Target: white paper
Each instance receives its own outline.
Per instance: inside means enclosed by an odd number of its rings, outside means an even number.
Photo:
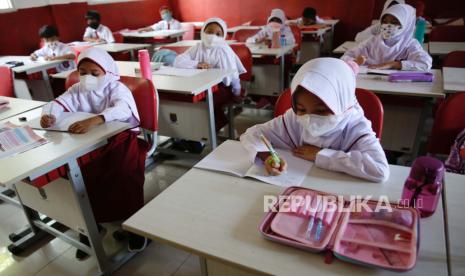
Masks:
[[[376,69],[371,69],[366,66],[360,66],[359,74],[372,74],[385,75],[389,75],[392,73],[403,72],[399,70],[394,70]]]
[[[58,117],[56,124],[49,128],[42,128],[40,124],[41,117],[36,118],[28,122],[27,125],[34,129],[44,130],[57,131],[67,132],[69,128],[69,126],[76,122],[90,118],[96,116],[96,114],[81,112],[64,112]]]
[[[182,77],[191,77],[196,75],[204,71],[204,69],[188,69],[176,68],[165,66],[163,66],[158,70],[153,73],[155,75],[177,76]]]

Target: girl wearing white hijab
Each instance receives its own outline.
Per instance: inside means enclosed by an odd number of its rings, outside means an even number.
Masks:
[[[246,40],[246,43],[262,43],[264,42],[270,44],[273,38],[273,33],[280,32],[280,34],[285,36],[286,41],[286,45],[290,45],[295,44],[295,38],[290,27],[285,24],[286,18],[284,11],[280,9],[273,9],[270,16],[269,16],[267,21],[267,25],[262,28],[258,33],[251,37]]]
[[[279,148],[292,150],[295,155],[307,160],[314,161],[316,166],[325,169],[342,172],[372,181],[379,182],[385,181],[389,176],[389,167],[383,150],[371,127],[371,123],[365,116],[355,97],[355,73],[348,64],[341,60],[333,58],[316,58],[303,65],[294,78],[291,85],[293,107],[284,114],[266,123],[249,128],[240,138],[242,144],[250,154],[251,162],[257,157],[264,159],[267,171],[271,174],[279,174],[286,170],[286,162],[282,159],[279,165],[272,162],[267,149],[263,144],[260,138],[261,133],[268,138],[273,145]]]
[[[95,114],[95,116],[85,120],[74,123],[69,128],[69,132],[82,135],[90,130],[92,126],[112,121],[117,121],[129,123],[133,129],[120,133],[109,139],[107,145],[82,157],[79,161],[86,188],[95,218],[98,223],[114,221],[127,219],[142,207],[144,202],[143,193],[145,162],[148,144],[136,137],[140,133],[136,128],[139,124],[139,116],[135,101],[130,90],[119,81],[120,77],[115,62],[107,52],[98,48],[90,48],[80,54],[78,61],[78,69],[80,76],[80,82],[72,86],[62,95],[44,107],[41,122],[42,127],[49,127],[61,119],[64,112],[86,112]],[[147,243],[146,239],[137,235],[129,234],[128,245],[130,251],[140,251],[144,249]],[[85,252],[78,250],[75,255],[79,260],[88,256]],[[80,242],[89,244],[88,238],[80,233]]]
[[[239,101],[242,99],[241,90],[241,85],[239,75],[247,72],[239,58],[225,40],[227,33],[227,25],[221,18],[210,18],[205,22],[201,32],[201,42],[192,47],[182,54],[176,57],[174,63],[174,67],[181,68],[198,68],[202,69],[217,68],[233,70],[233,73],[224,78],[219,92],[214,93],[215,111],[217,129],[227,120],[221,108],[227,103],[233,101]]]
[[[426,71],[431,69],[432,63],[432,58],[423,48],[417,40],[413,36],[415,29],[416,14],[414,8],[408,5],[402,4],[398,4],[387,9],[381,16],[381,33],[360,44],[357,47],[346,52],[342,59],[347,61],[352,60],[356,61],[359,65],[366,65],[371,68],[384,69],[411,70],[415,70]]]
[[[381,32],[380,23],[381,22],[378,22],[374,24],[362,31],[357,34],[355,38],[355,41],[360,43],[361,42],[365,41]],[[382,11],[382,15],[388,8],[397,4],[405,4],[405,0],[386,0]]]

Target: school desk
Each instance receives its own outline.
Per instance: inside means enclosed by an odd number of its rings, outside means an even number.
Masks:
[[[429,53],[432,55],[445,55],[451,52],[456,51],[465,51],[465,42],[429,42]]]
[[[109,43],[107,44],[101,44],[94,46],[94,47],[102,49],[110,53],[115,53],[130,52],[131,58],[133,61],[137,60],[137,56],[135,53],[135,51],[148,48],[152,45],[148,44],[142,44],[122,43]]]
[[[12,68],[13,76],[14,78],[14,74],[21,74],[19,73],[32,74],[38,72],[42,72],[42,77],[46,86],[47,91],[49,95],[53,95],[53,92],[47,71],[48,70],[56,67],[63,62],[63,60],[45,61],[32,61],[30,56],[0,56],[0,66],[6,66],[10,67],[5,63],[12,61],[24,62],[24,65]]]
[[[443,72],[444,88],[445,92],[461,92],[465,91],[465,68],[464,68],[443,67]]]
[[[26,247],[37,240],[44,233],[48,233],[86,252],[95,257],[100,272],[110,274],[135,254],[128,254],[126,250],[113,258],[105,253],[93,214],[77,159],[91,151],[103,146],[107,143],[107,139],[129,128],[129,124],[118,122],[109,122],[94,128],[84,135],[72,134],[64,132],[56,132],[36,131],[36,133],[48,139],[49,143],[43,145],[19,154],[0,159],[0,167],[2,171],[0,175],[0,185],[6,187],[12,187],[16,192],[24,209],[32,230],[30,234],[13,243],[9,248]],[[27,177],[34,179],[63,165],[67,165],[69,172],[69,180],[59,179],[48,184],[39,189],[21,181]],[[88,236],[92,247],[85,246],[73,238],[50,226],[56,221]],[[29,120],[39,117],[42,113],[39,108],[8,119],[12,123],[21,125],[25,123],[19,121],[19,117],[25,117]],[[39,212],[54,220],[46,222],[40,219]]]
[[[280,195],[284,188],[263,183],[253,179],[242,178],[195,168],[189,171],[125,222],[123,228],[161,243],[165,243],[200,256],[202,260],[204,275],[254,275],[258,274],[283,275],[400,275],[386,270],[377,270],[351,264],[337,259],[331,264],[325,264],[324,255],[300,250],[266,240],[259,232],[258,228],[264,216],[264,195]],[[343,174],[320,169],[314,166],[308,174],[302,186],[344,196],[356,195],[365,196],[372,195],[374,199],[385,194],[391,201],[396,202],[400,197],[404,182],[411,168],[398,166],[390,166],[391,172],[389,180],[384,183],[373,183]],[[446,264],[442,209],[440,203],[434,216],[421,220],[420,232],[421,241],[417,265],[413,270],[401,275],[446,275]],[[446,173],[450,233],[455,272],[465,268],[463,260],[465,253],[463,234],[465,230],[465,221],[462,214],[465,207],[463,183],[465,183],[465,176]]]
[[[347,41],[345,42],[333,50],[333,53],[338,55],[342,55],[347,51],[352,49],[358,46],[359,42],[351,41]],[[423,43],[423,49],[426,51],[430,50],[429,49],[429,44],[427,43]]]
[[[232,71],[220,69],[210,69],[189,77],[182,77],[153,75],[153,82],[155,87],[159,93],[163,93],[170,94],[170,100],[164,99],[160,99],[159,120],[159,134],[165,136],[207,142],[213,148],[217,146],[216,137],[212,88],[220,83]],[[140,67],[138,62],[116,61],[121,76],[136,76],[135,69]],[[200,101],[181,101],[176,97],[190,97],[194,98],[198,97],[206,91],[206,102]],[[63,72],[52,76],[55,78],[66,79],[71,72]]]
[[[381,140],[383,148],[400,152],[411,153],[415,156],[418,154],[422,132],[433,101],[438,98],[443,98],[445,97],[441,70],[434,69],[430,71],[434,74],[435,78],[433,83],[391,83],[386,80],[387,76],[359,74],[357,77],[356,87],[369,90],[375,93],[396,96],[396,103],[384,104],[384,128],[383,135]],[[405,101],[415,101],[416,105],[404,105]],[[420,107],[417,105],[421,103]]]
[[[143,32],[133,31],[124,31],[120,33],[125,37],[138,38],[143,38],[150,39],[154,38],[158,39],[159,38],[161,39],[174,38],[179,41],[182,38],[183,34],[187,31],[183,30],[162,30],[158,31]]]
[[[231,34],[236,32],[236,31],[244,29],[249,30],[258,30],[262,28],[262,26],[256,26],[242,25],[238,25],[240,26],[236,26],[228,28],[227,32]]]
[[[4,109],[0,109],[0,120],[4,120],[14,116],[42,106],[46,104],[46,102],[40,101],[28,100],[17,98],[15,98],[0,96],[0,100],[5,100],[9,101],[9,107]]]
[[[179,41],[165,45],[163,46],[170,47],[191,47],[196,45],[199,43],[201,43],[201,40],[183,40]],[[226,43],[231,44],[236,43],[236,40],[226,40]]]
[[[195,28],[195,29],[199,30],[203,27],[204,23],[203,21],[195,21],[191,22],[187,21],[189,22],[180,22],[183,24],[193,24]]]

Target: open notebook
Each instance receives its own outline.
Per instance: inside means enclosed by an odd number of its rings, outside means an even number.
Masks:
[[[58,119],[56,124],[49,128],[42,128],[40,124],[41,117],[36,118],[32,120],[27,123],[32,129],[46,130],[67,132],[69,128],[69,126],[76,122],[90,118],[96,116],[96,114],[81,112],[63,112]]]
[[[263,162],[260,160],[256,159],[255,163],[251,165],[249,159],[249,155],[246,150],[238,141],[228,140],[222,144],[205,158],[195,165],[196,168],[223,172],[242,177],[250,177],[271,184],[285,187],[301,185],[312,166],[313,163],[294,156],[289,151],[277,149],[276,150],[279,156],[287,161],[288,165],[287,171],[283,174],[279,176],[270,176],[265,170]]]

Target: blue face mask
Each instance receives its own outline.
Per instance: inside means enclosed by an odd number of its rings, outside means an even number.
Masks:
[[[170,21],[172,20],[172,16],[171,12],[166,12],[162,14],[162,19],[166,21]]]

